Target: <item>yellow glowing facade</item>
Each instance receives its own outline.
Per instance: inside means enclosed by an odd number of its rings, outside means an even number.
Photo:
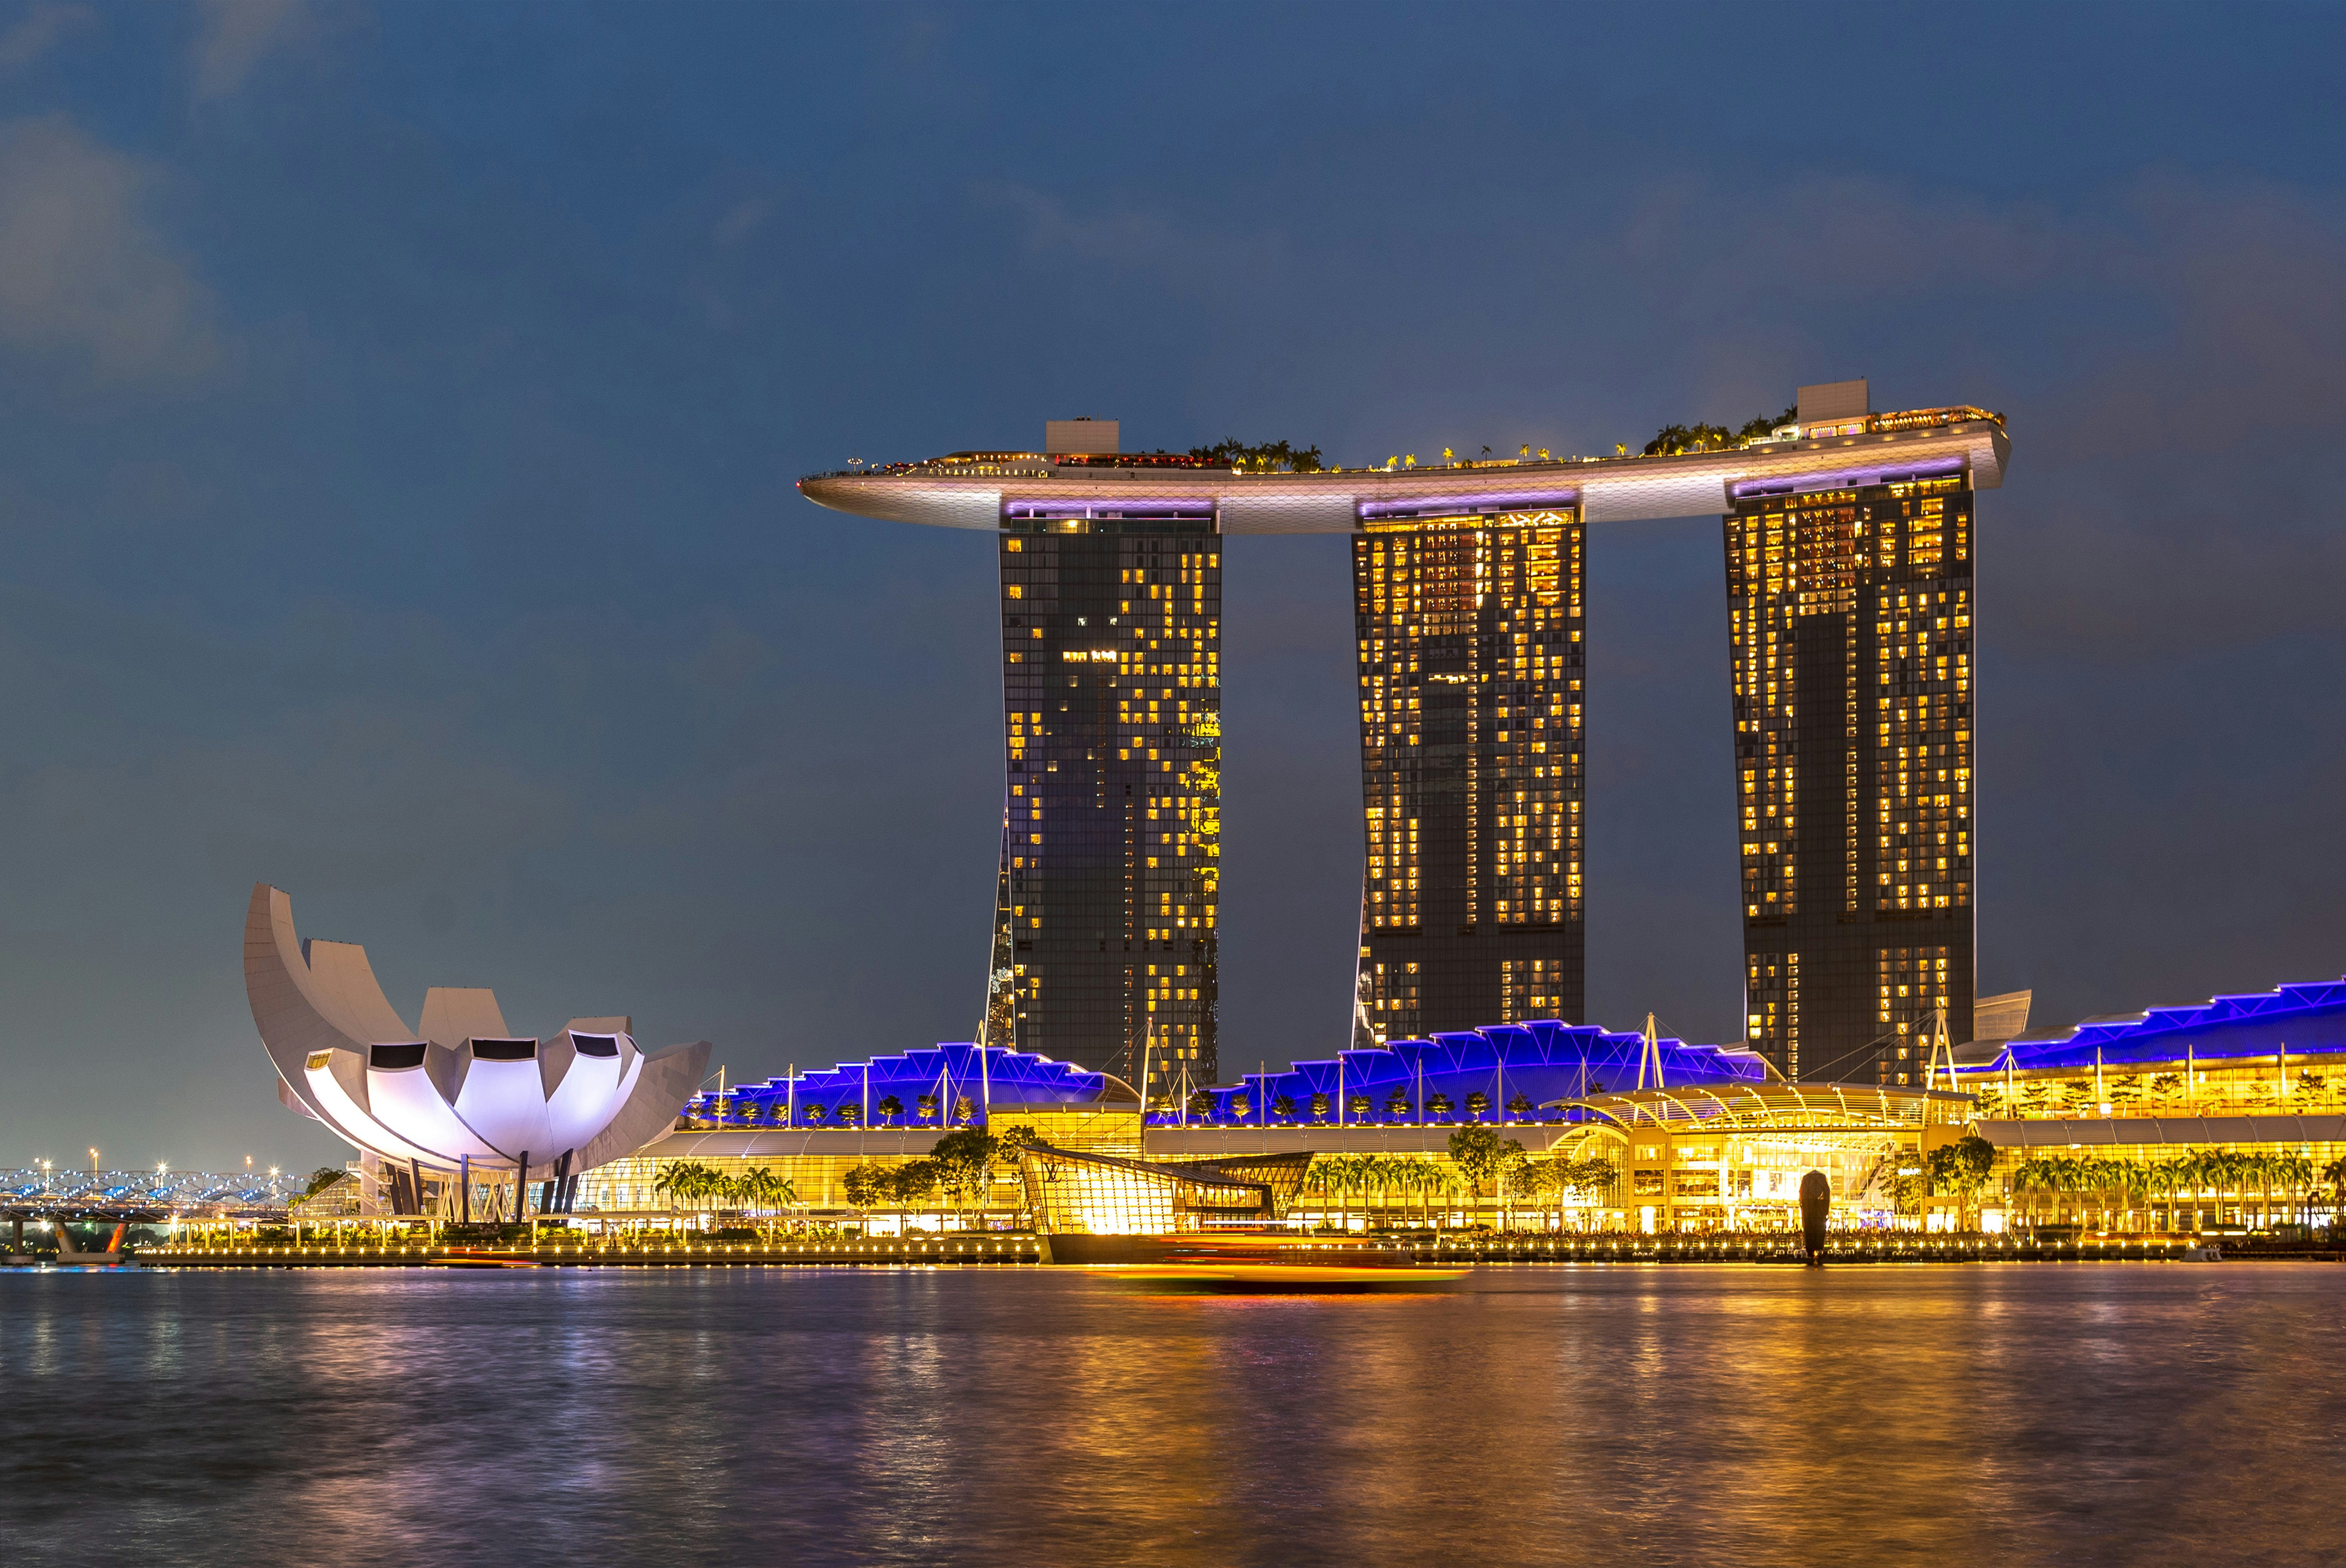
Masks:
[[[1584,1007],[1583,877],[1584,534],[1572,508],[1369,521],[1353,541],[1366,857],[1356,1039],[1401,1038],[1526,1018],[1578,1018]]]
[[[1726,521],[1746,960],[1748,1040],[1789,1075],[1919,1084],[1925,1062],[1923,1037],[1943,1008],[1953,1040],[1968,1040],[1974,995],[1974,625],[1972,494],[1964,473],[1739,499]]]

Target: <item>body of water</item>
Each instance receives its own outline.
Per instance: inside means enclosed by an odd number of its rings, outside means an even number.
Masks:
[[[2317,1264],[1858,1267],[1551,1267],[1479,1270],[1454,1294],[1396,1298],[1146,1295],[1071,1269],[0,1273],[0,1534],[12,1564],[1071,1563],[2315,1563],[2345,1560],[2346,1269]]]

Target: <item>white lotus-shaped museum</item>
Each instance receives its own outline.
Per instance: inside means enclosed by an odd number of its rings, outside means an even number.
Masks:
[[[637,1048],[627,1017],[576,1018],[549,1040],[516,1036],[507,1028],[490,989],[432,988],[413,1029],[388,1003],[360,944],[297,939],[286,892],[257,883],[249,907],[244,955],[248,994],[257,1028],[280,1076],[280,1095],[289,1106],[323,1123],[361,1150],[403,1166],[574,1175],[633,1152],[668,1126],[701,1081],[711,1048],[705,1040],[647,1054]]]

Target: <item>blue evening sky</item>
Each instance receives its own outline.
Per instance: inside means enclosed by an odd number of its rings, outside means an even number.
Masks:
[[[1046,417],[1116,416],[1138,445],[1288,438],[1348,463],[1527,443],[1576,452],[1783,408],[1799,382],[1871,376],[1878,408],[1976,402],[2010,417],[2010,479],[1981,501],[1981,989],[2036,988],[2039,1023],[2346,972],[2341,423],[2346,410],[2346,234],[2336,80],[2346,17],[2336,6],[661,5],[245,4],[0,5],[0,1166],[103,1146],[107,1164],[318,1163],[338,1146],[278,1107],[241,994],[240,921],[255,879],[287,887],[304,932],[361,942],[411,1015],[428,983],[495,985],[515,1028],[625,1011],[649,1044],[707,1036],[737,1079],[970,1033],[980,1003],[1002,789],[991,542],[820,513],[791,491],[801,472],[1039,438]],[[1719,524],[1697,518],[1599,530],[1591,564],[1589,961],[1595,1021],[1733,1039],[1739,995]],[[1343,542],[1239,538],[1227,550],[1224,1065],[1324,1054],[1343,1039],[1361,849]]]

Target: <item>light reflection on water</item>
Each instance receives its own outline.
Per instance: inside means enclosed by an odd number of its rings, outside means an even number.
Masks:
[[[1072,1271],[768,1270],[0,1275],[0,1536],[11,1563],[419,1564],[877,1563],[2331,1563],[2346,1557],[2337,1492],[2346,1427],[2346,1271],[2324,1265],[1526,1268],[1484,1270],[1449,1297],[1229,1298],[1136,1295]]]

